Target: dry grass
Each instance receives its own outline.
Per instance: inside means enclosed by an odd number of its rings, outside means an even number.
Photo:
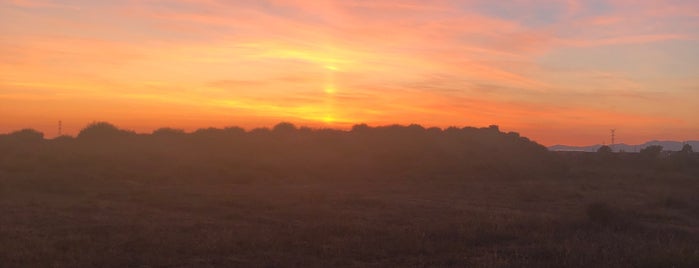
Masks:
[[[699,212],[696,194],[699,190],[697,178],[680,174],[636,174],[632,172],[591,171],[595,174],[511,181],[482,178],[430,178],[405,180],[309,178],[302,179],[274,178],[241,181],[240,179],[207,181],[196,177],[165,180],[143,176],[129,177],[88,174],[77,176],[3,170],[0,174],[0,263],[5,267],[207,267],[234,266],[270,267],[289,266],[421,267],[425,266],[538,267],[697,267],[699,263]]]
[[[111,128],[93,138],[45,140],[32,131],[0,137],[0,267],[608,267],[699,267],[699,177],[695,158],[665,159],[670,168],[654,168],[648,160],[618,153],[604,160],[593,154],[555,155],[515,133],[500,133],[497,128],[428,130],[416,126],[372,128],[360,127],[349,132],[329,130],[293,130],[287,126],[274,131],[204,130],[189,134],[161,131],[153,135],[138,135]]]

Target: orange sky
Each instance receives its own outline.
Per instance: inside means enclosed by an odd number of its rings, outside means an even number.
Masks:
[[[236,125],[249,128],[289,121],[302,125],[345,128],[360,122],[372,125],[417,123],[427,126],[485,126],[496,123],[505,131],[516,131],[546,145],[561,144],[582,145],[609,142],[609,128],[617,128],[618,142],[639,143],[652,139],[699,140],[699,2],[690,0],[654,1],[615,0],[611,1],[484,1],[353,0],[341,1],[283,0],[256,1],[190,0],[100,1],[0,0],[0,134],[23,128],[33,128],[55,137],[58,121],[63,120],[64,133],[75,134],[90,121],[108,121],[126,129],[147,132],[162,126],[190,129]]]

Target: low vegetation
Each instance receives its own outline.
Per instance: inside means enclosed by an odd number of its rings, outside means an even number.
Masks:
[[[663,158],[606,152],[594,153],[554,153],[516,133],[503,133],[495,126],[483,128],[426,129],[418,125],[377,127],[359,125],[348,131],[307,129],[283,122],[273,128],[247,131],[240,128],[204,129],[190,133],[165,127],[150,134],[137,134],[102,122],[87,126],[76,138],[66,136],[50,140],[34,130],[24,130],[0,136],[0,267],[425,267],[699,267],[699,172],[695,152]]]

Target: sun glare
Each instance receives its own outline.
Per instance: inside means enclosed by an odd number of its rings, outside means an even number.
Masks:
[[[327,94],[333,94],[337,92],[337,90],[334,86],[330,85],[329,85],[325,87],[324,92]]]
[[[334,118],[332,115],[327,115],[322,118],[325,123],[332,123],[336,122],[335,116]]]

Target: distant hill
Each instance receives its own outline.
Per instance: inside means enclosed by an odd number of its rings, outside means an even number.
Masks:
[[[699,141],[696,140],[692,141],[678,142],[680,141],[661,141],[653,140],[645,143],[636,145],[620,144],[616,144],[612,146],[613,151],[637,152],[641,149],[653,145],[658,145],[662,146],[664,150],[671,151],[677,151],[681,150],[682,146],[686,143],[691,145],[695,151],[699,151]],[[549,150],[554,151],[575,151],[596,152],[598,148],[603,145],[597,144],[596,145],[584,146],[578,146],[556,145],[548,147]]]

